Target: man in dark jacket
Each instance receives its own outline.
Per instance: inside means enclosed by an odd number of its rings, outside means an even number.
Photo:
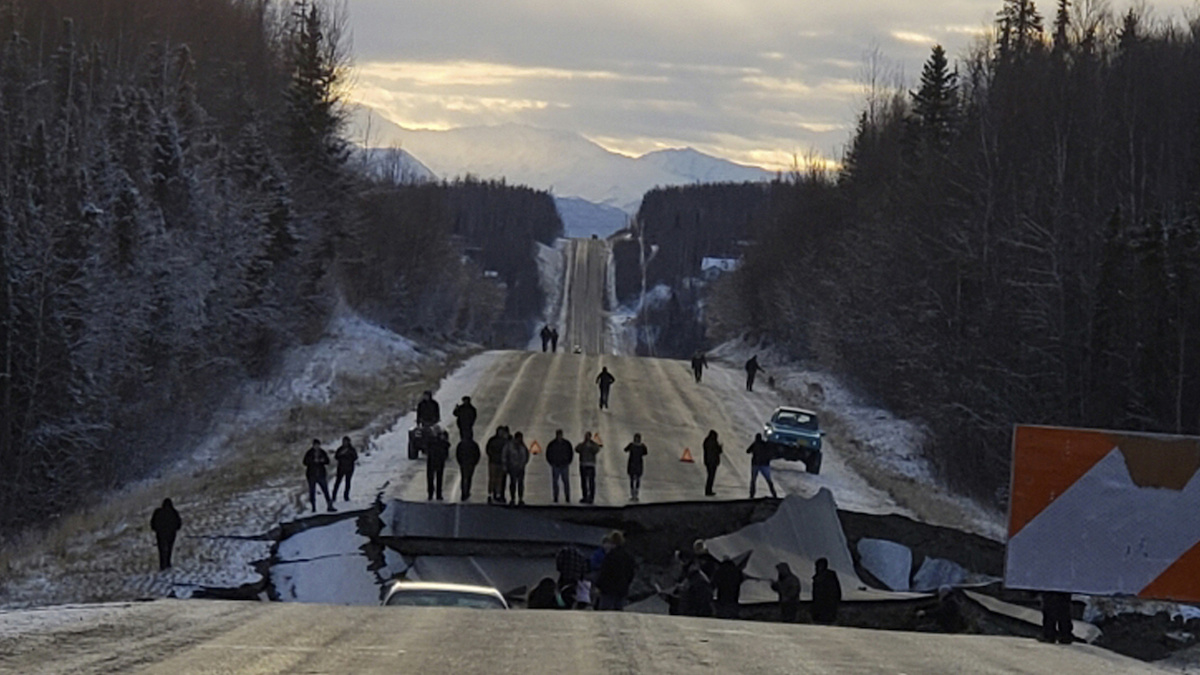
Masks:
[[[757,355],[753,355],[745,364],[745,370],[747,374],[746,385],[746,389],[749,393],[753,391],[753,386],[757,373],[763,370],[757,360]]]
[[[506,503],[505,494],[505,472],[503,454],[504,449],[508,441],[508,429],[504,426],[500,426],[486,444],[486,452],[488,464],[488,503],[497,503],[502,504]]]
[[[592,438],[591,432],[586,432],[583,440],[574,450],[579,454],[580,482],[582,495],[579,503],[590,504],[594,503],[595,495],[595,485],[597,458],[600,447]]]
[[[152,514],[150,525],[155,534],[159,558],[159,567],[160,571],[168,569],[172,566],[171,557],[177,533],[181,528],[182,524],[180,516],[173,506],[171,499],[165,498],[162,503]]]
[[[830,625],[836,622],[838,611],[842,596],[839,580],[835,572],[828,567],[828,559],[820,558],[815,561],[815,573],[812,578],[813,598],[811,611],[813,623]]]
[[[705,496],[715,496],[713,488],[716,472],[721,461],[722,447],[718,440],[718,435],[715,430],[711,430],[703,442],[703,459],[707,474],[707,478],[705,492]]]
[[[800,579],[792,573],[788,564],[781,562],[776,567],[778,576],[776,580],[771,582],[771,588],[778,593],[780,613],[780,622],[795,622],[798,615],[801,586]]]
[[[328,488],[327,479],[327,467],[330,462],[329,456],[323,449],[319,440],[314,438],[312,445],[306,453],[303,459],[303,464],[306,469],[306,476],[311,507],[314,513],[316,509],[315,504],[316,489],[319,485],[327,503],[327,509],[330,513],[335,511]]]
[[[426,390],[423,395],[417,406],[416,419],[418,425],[423,426],[432,426],[440,423],[440,407],[434,399],[431,391]]]
[[[1046,591],[1042,594],[1043,631],[1040,640],[1052,643],[1056,641],[1063,644],[1069,644],[1074,641],[1071,611],[1071,597],[1069,593],[1057,591]]]
[[[472,404],[469,396],[464,396],[461,403],[456,406],[453,411],[453,415],[456,419],[456,424],[460,433],[460,440],[467,439],[473,439],[473,426],[477,418],[477,410]]]
[[[606,410],[609,406],[609,393],[612,385],[615,381],[615,377],[608,371],[606,367],[602,367],[602,371],[597,376],[595,380],[599,387],[600,396],[599,407]]]
[[[461,501],[467,501],[470,497],[474,471],[481,458],[480,446],[471,437],[461,439],[456,448],[455,457],[460,469],[461,485]]]
[[[559,429],[554,432],[556,437],[546,446],[546,459],[551,468],[552,476],[552,492],[553,500],[556,504],[559,499],[559,485],[561,481],[563,495],[566,503],[570,504],[569,467],[574,457],[574,452],[571,443],[563,437],[563,431]]]
[[[547,351],[549,342],[551,338],[551,330],[548,325],[544,325],[539,334],[541,339],[542,349],[543,353]]]
[[[624,452],[628,454],[627,467],[627,472],[630,481],[631,501],[638,503],[641,480],[644,470],[644,458],[648,453],[648,449],[642,442],[640,433],[635,433],[632,442],[625,447]]]
[[[679,598],[678,613],[685,616],[704,617],[712,617],[714,612],[713,603],[713,588],[711,582],[699,566],[693,566],[690,571],[682,587]]]
[[[619,531],[613,531],[609,536],[606,545],[612,548],[604,555],[596,581],[596,588],[600,592],[598,610],[622,611],[627,602],[629,589],[636,572],[636,562],[631,554],[626,550],[624,534]]]
[[[351,487],[351,481],[358,455],[348,436],[343,438],[341,446],[335,451],[334,456],[336,467],[335,483],[332,492],[333,501],[335,501],[342,481],[345,480],[344,501],[349,501],[349,495]]]
[[[713,576],[712,581],[716,594],[715,613],[718,618],[737,618],[739,613],[740,589],[746,577],[742,569],[730,558],[726,557],[719,564]]]
[[[703,352],[696,351],[691,358],[691,366],[693,371],[695,382],[701,382],[703,369],[708,366],[706,356]]]
[[[429,441],[426,452],[427,464],[426,468],[428,499],[442,501],[444,497],[442,493],[445,465],[449,455],[450,445],[448,432],[442,429],[437,429],[436,435]]]
[[[559,333],[556,328],[551,328],[550,332],[551,350],[552,352],[556,352],[557,348],[557,344],[559,337]]]
[[[749,499],[755,499],[757,478],[760,474],[765,478],[773,499],[778,497],[771,477],[770,462],[774,455],[773,449],[763,438],[761,433],[757,433],[754,440],[746,452],[751,455],[751,475],[749,491]]]

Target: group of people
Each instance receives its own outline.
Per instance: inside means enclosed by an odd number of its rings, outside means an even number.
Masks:
[[[337,511],[333,504],[337,498],[338,492],[344,482],[343,500],[348,502],[350,498],[351,482],[359,454],[348,436],[342,438],[341,444],[334,452],[333,461],[336,465],[336,476],[332,496],[328,487],[327,468],[331,462],[329,454],[324,450],[319,439],[314,438],[302,461],[305,468],[309,499],[312,511],[316,512],[316,492],[319,487],[326,503],[327,511],[332,512]]]
[[[604,611],[622,611],[629,602],[630,589],[637,572],[637,561],[628,550],[624,533],[615,529],[603,538],[600,546],[588,557],[578,547],[570,545],[560,549],[555,558],[558,580],[546,576],[528,595],[526,604],[529,609],[594,609]]]
[[[546,352],[549,346],[549,351],[556,353],[559,334],[556,328],[548,325],[544,325],[539,334],[541,339],[542,347],[542,351]]]

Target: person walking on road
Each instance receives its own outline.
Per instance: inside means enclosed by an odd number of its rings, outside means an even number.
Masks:
[[[755,498],[757,478],[760,474],[764,477],[774,499],[778,497],[776,490],[771,477],[770,462],[773,457],[774,452],[770,445],[763,439],[761,433],[756,433],[755,438],[746,452],[751,455],[751,476],[749,490],[750,500]]]
[[[708,365],[706,355],[700,351],[695,351],[691,358],[691,365],[694,377],[696,383],[700,383],[702,378],[703,371]]]
[[[627,471],[629,477],[631,494],[630,501],[638,503],[641,480],[644,470],[644,458],[648,452],[647,448],[642,442],[641,433],[635,433],[632,442],[625,447],[624,452],[628,454]]]
[[[607,370],[607,367],[602,367],[602,371],[598,375],[595,380],[599,387],[600,396],[599,405],[601,409],[609,409],[609,395],[611,387],[615,380],[614,376]]]
[[[551,330],[548,325],[544,325],[539,334],[541,339],[542,351],[546,353],[551,337]]]
[[[470,497],[474,471],[481,458],[480,446],[472,437],[465,437],[456,446],[455,457],[460,469],[461,487],[461,501],[468,501]]]
[[[842,597],[841,587],[836,573],[828,567],[828,560],[823,557],[815,560],[815,572],[812,578],[812,590],[813,600],[811,610],[813,623],[831,625],[836,622],[839,607]]]
[[[443,486],[445,466],[450,451],[449,434],[446,430],[437,428],[435,436],[428,444],[426,452],[427,462],[426,470],[428,499],[432,500],[436,498],[439,502],[443,500]]]
[[[505,469],[509,480],[510,504],[524,506],[525,502],[523,498],[524,492],[525,471],[530,457],[530,453],[523,440],[523,432],[516,432],[506,445],[503,453]]]
[[[557,329],[552,327],[550,331],[551,352],[556,352],[559,337],[559,333]]]
[[[179,514],[174,507],[171,499],[165,498],[160,507],[156,508],[152,514],[150,528],[155,534],[159,560],[159,570],[164,571],[172,566],[172,554],[177,532],[182,528],[182,522]]]
[[[477,411],[471,402],[470,396],[464,396],[460,404],[456,405],[453,411],[453,415],[456,419],[456,425],[460,433],[460,440],[467,439],[473,439],[473,427],[477,418]]]
[[[624,533],[614,530],[609,536],[606,545],[607,551],[600,566],[595,586],[600,593],[598,609],[604,611],[621,611],[626,606],[630,586],[636,574],[636,561],[626,548]]]
[[[563,437],[563,431],[559,428],[555,433],[555,437],[546,447],[546,459],[551,468],[552,488],[553,503],[559,503],[559,485],[561,481],[563,495],[566,503],[570,504],[569,468],[574,458],[574,451],[570,442]]]
[[[508,427],[499,425],[495,434],[486,442],[486,452],[488,463],[488,503],[505,504],[505,471],[503,453],[508,441]]]
[[[722,447],[718,440],[718,435],[715,430],[711,430],[703,442],[703,460],[705,465],[707,476],[705,491],[705,496],[715,496],[713,488],[717,469],[720,464],[723,451]]]
[[[746,577],[742,569],[730,557],[725,557],[719,564],[713,575],[712,581],[716,594],[716,599],[714,607],[717,618],[736,619],[739,614],[740,588]]]
[[[747,374],[746,385],[746,391],[752,392],[755,379],[758,372],[764,372],[764,369],[758,364],[757,355],[753,355],[745,364],[745,370]]]
[[[440,422],[440,406],[433,398],[432,391],[426,390],[423,395],[417,406],[416,419],[418,426],[431,427]]]
[[[306,469],[306,477],[312,512],[316,511],[315,499],[316,495],[316,489],[319,485],[327,504],[327,511],[332,512],[336,511],[333,505],[328,488],[326,468],[330,462],[329,456],[323,449],[319,440],[314,438],[312,445],[303,457],[303,464]]]
[[[344,496],[344,501],[348,502],[351,488],[351,481],[358,458],[358,454],[349,437],[345,435],[342,439],[342,443],[334,453],[334,459],[336,466],[336,473],[334,486],[332,492],[333,501],[336,501],[337,495],[343,480],[345,481]]]
[[[771,589],[777,592],[779,601],[780,621],[787,623],[791,623],[797,620],[799,608],[799,598],[801,590],[801,581],[790,569],[788,563],[780,562],[776,566],[778,576],[776,580],[771,582]]]
[[[586,432],[583,441],[574,449],[579,455],[580,482],[582,495],[579,503],[590,504],[594,503],[595,496],[596,460],[597,455],[600,450],[600,446],[592,440],[592,432]]]

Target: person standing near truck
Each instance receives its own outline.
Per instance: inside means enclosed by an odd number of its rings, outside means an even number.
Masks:
[[[773,457],[774,452],[770,445],[764,440],[761,433],[757,433],[754,440],[746,452],[751,455],[751,476],[749,490],[750,500],[755,498],[757,478],[761,474],[765,479],[773,498],[777,498],[776,490],[771,477],[770,462]]]

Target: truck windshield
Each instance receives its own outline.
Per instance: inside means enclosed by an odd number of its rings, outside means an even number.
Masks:
[[[818,422],[815,416],[804,413],[800,413],[789,411],[783,411],[776,414],[774,421],[777,425],[793,428],[811,430],[818,430]]]

